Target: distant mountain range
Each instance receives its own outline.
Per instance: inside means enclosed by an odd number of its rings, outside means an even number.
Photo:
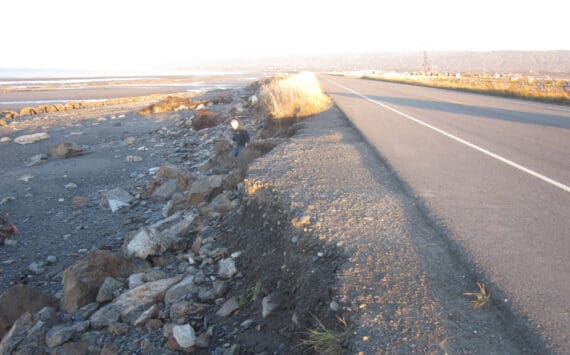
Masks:
[[[460,51],[442,51],[426,52],[429,63],[433,71],[446,72],[483,72],[492,74],[497,73],[514,73],[534,75],[548,75],[556,77],[565,76],[570,76],[570,49],[559,51],[496,51],[482,52]],[[211,63],[201,67],[212,69],[209,67],[258,71],[267,70],[314,70],[318,71],[345,70],[357,70],[372,69],[384,71],[423,71],[424,57],[424,51],[396,53],[392,52],[368,53],[353,53],[329,55],[310,55],[279,57],[253,58],[244,58],[233,60],[231,64],[225,62]]]

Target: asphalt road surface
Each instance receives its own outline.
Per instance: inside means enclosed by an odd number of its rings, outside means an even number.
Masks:
[[[529,321],[532,326],[556,352],[570,353],[570,107],[377,81],[323,75],[319,78],[326,91],[405,184],[443,232],[500,292],[492,299]]]

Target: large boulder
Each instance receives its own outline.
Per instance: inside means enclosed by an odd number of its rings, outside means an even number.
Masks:
[[[5,291],[0,297],[0,337],[1,339],[4,335],[21,315],[27,312],[34,313],[45,307],[55,307],[57,303],[56,299],[37,290],[23,285],[16,285]]]
[[[64,271],[64,282],[63,309],[69,312],[73,312],[82,306],[95,301],[100,288],[107,276],[116,277],[125,277],[133,273],[145,270],[149,267],[147,263],[122,258],[118,255],[112,252],[103,250],[95,250],[84,258],[79,260]]]
[[[196,206],[201,203],[207,201],[222,190],[223,182],[223,175],[212,175],[210,176],[205,176],[200,178],[193,183],[190,189],[188,198],[187,202],[190,207]]]
[[[123,253],[128,256],[144,259],[149,256],[160,255],[168,250],[175,249],[182,243],[182,245],[189,235],[196,230],[197,216],[191,213],[184,215],[181,211],[148,227],[144,227],[135,233],[126,237],[123,246]]]
[[[201,110],[196,112],[196,114],[192,120],[192,125],[193,129],[197,131],[208,128],[214,127],[221,123],[224,119],[222,115],[218,113],[206,110]]]
[[[122,294],[111,303],[101,308],[90,317],[91,321],[105,319],[100,315],[111,314],[117,314],[122,322],[129,323],[133,323],[145,311],[152,305],[163,301],[166,291],[174,284],[180,281],[181,276],[146,283],[130,290]]]

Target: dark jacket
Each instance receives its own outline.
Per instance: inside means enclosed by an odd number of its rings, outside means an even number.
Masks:
[[[232,141],[233,141],[239,146],[244,147],[245,145],[246,144],[250,142],[250,135],[248,131],[244,128],[240,127],[237,129],[232,131]]]

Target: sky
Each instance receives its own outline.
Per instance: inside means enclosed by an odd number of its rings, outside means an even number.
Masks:
[[[567,0],[520,1],[496,0],[463,1],[459,0],[378,0],[374,1],[256,0],[247,1],[231,0],[192,1],[188,0],[36,0],[1,0],[0,5],[2,19],[0,38],[2,49],[0,67],[94,69],[127,68],[176,65],[223,60],[291,55],[389,51],[444,50],[570,50],[568,15],[570,4]]]

